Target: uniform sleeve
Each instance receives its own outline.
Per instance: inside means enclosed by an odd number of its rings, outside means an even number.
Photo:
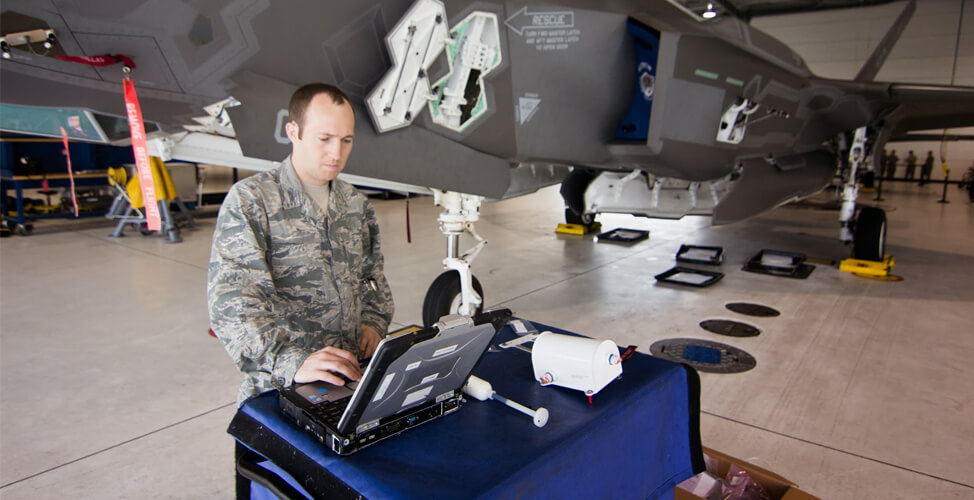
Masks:
[[[363,226],[364,254],[363,271],[367,282],[363,284],[362,311],[362,323],[375,328],[382,336],[386,334],[394,312],[394,304],[390,287],[384,273],[384,259],[380,249],[379,228],[374,209],[371,204],[366,201],[364,213],[366,222]]]
[[[267,262],[267,217],[259,197],[235,186],[228,194],[220,210],[215,230],[208,271],[208,307],[211,326],[240,370],[255,379],[259,390],[265,390],[290,384],[297,370],[311,352],[290,342],[287,331],[279,327],[274,312],[274,285]]]

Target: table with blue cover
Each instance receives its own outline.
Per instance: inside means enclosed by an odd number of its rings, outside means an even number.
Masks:
[[[478,401],[471,398],[457,411],[347,456],[339,457],[281,413],[276,390],[252,398],[239,409],[227,431],[259,461],[257,475],[244,474],[281,495],[298,492],[310,498],[591,498],[655,498],[668,496],[675,485],[704,469],[699,433],[699,379],[691,367],[638,353],[623,363],[623,375],[594,396],[591,404],[582,392],[559,387],[542,387],[534,380],[530,353],[514,348],[488,352],[473,373],[491,383],[498,394],[533,408],[545,407],[551,413],[546,427],[536,428],[529,417],[495,401]],[[495,344],[515,337],[509,326],[499,332]],[[254,498],[267,491],[254,485]],[[568,334],[558,329],[537,325],[540,329]]]

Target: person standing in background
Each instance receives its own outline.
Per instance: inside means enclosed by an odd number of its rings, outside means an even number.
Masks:
[[[893,149],[887,159],[888,161],[886,168],[886,178],[894,178],[897,165],[898,161],[898,157],[895,149]]]
[[[915,177],[915,172],[917,164],[917,159],[913,151],[911,149],[908,153],[906,160],[906,171],[904,179],[909,180],[913,180]]]
[[[930,181],[931,176],[934,164],[934,158],[932,154],[932,151],[928,151],[928,153],[924,163],[921,168],[921,172],[919,181],[919,185],[921,186]]]

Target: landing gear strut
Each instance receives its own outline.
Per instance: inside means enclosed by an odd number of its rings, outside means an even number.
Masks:
[[[844,243],[853,245],[853,253],[856,260],[883,261],[884,257],[886,233],[886,220],[885,213],[882,209],[875,207],[863,207],[854,224],[852,220],[856,211],[856,201],[859,189],[857,181],[857,170],[865,163],[866,149],[866,127],[860,127],[855,132],[853,143],[849,149],[849,166],[848,173],[844,180],[844,184],[842,196],[842,206],[840,214],[841,234],[840,238]]]
[[[434,204],[441,207],[443,211],[438,219],[441,231],[447,238],[447,256],[443,261],[444,267],[448,269],[434,281],[427,292],[423,307],[423,321],[425,326],[429,326],[437,322],[443,315],[456,314],[470,317],[483,311],[483,291],[479,282],[472,274],[470,267],[473,261],[486,244],[486,240],[476,233],[473,223],[479,219],[479,209],[484,197],[453,192],[434,190]],[[465,233],[474,238],[478,243],[462,254],[458,253],[460,236]]]

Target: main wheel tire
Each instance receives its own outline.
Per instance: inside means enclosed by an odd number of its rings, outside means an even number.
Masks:
[[[875,180],[877,175],[872,171],[868,171],[862,175],[861,178],[862,187],[867,188],[874,188]]]
[[[458,313],[461,299],[460,292],[460,273],[454,270],[449,270],[438,276],[429,287],[423,303],[423,322],[426,327],[433,325],[443,316]],[[476,277],[472,277],[473,289],[481,296],[482,302],[476,311],[477,315],[483,311],[483,301],[484,295],[482,287]]]
[[[584,194],[588,186],[597,176],[597,171],[578,168],[575,168],[562,182],[560,193],[564,200],[566,209],[565,214],[566,222],[572,224],[586,225],[590,223],[594,220],[594,214],[585,214]]]
[[[594,222],[595,214],[585,214],[579,215],[574,212],[570,209],[566,207],[565,213],[565,217],[566,223],[571,224],[584,225],[586,226]]]
[[[885,212],[881,209],[873,207],[865,207],[860,210],[856,223],[853,241],[854,259],[882,262],[885,254],[886,222]]]

